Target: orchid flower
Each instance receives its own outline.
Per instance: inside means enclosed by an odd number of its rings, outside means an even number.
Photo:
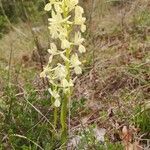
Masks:
[[[86,28],[85,22],[87,18],[83,17],[84,11],[82,7],[78,5],[79,1],[80,0],[49,0],[49,3],[46,4],[44,9],[51,12],[51,17],[48,19],[49,25],[50,34],[52,38],[59,41],[59,46],[57,46],[53,41],[50,45],[50,49],[49,47],[48,52],[50,54],[48,64],[45,68],[44,66],[43,72],[39,75],[42,76],[40,77],[47,78],[51,84],[55,87],[57,87],[55,91],[49,90],[49,91],[53,98],[56,100],[54,106],[59,107],[61,102],[60,97],[61,93],[59,93],[61,88],[64,91],[69,91],[70,87],[73,87],[74,83],[70,76],[72,71],[74,71],[77,75],[82,73],[81,64],[80,60],[79,59],[78,54],[73,52],[73,47],[77,47],[78,53],[83,53],[87,52],[83,44],[84,40],[84,39],[81,32],[85,32]],[[56,64],[52,63],[53,59],[56,55],[62,59],[58,59],[58,64]],[[80,30],[71,33],[72,30],[73,32],[73,26],[78,26]],[[72,33],[74,33],[74,36],[72,36]],[[72,37],[74,37],[73,39],[72,41]]]

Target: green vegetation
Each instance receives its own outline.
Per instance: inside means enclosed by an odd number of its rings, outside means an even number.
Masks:
[[[143,107],[139,107],[135,109],[137,110],[134,112],[136,112],[134,117],[134,121],[135,125],[139,127],[141,130],[141,132],[149,134],[150,132],[150,110],[148,107],[147,109]]]
[[[2,37],[2,33],[6,33],[7,29],[7,22],[4,16],[0,16],[0,33],[1,33],[0,37]]]

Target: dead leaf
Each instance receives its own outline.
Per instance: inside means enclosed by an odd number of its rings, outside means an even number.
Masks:
[[[123,126],[122,131],[122,138],[123,142],[127,143],[132,141],[132,134],[128,127],[127,126]]]
[[[134,150],[133,144],[131,144],[132,138],[132,134],[129,129],[125,124],[122,129],[122,141],[125,147],[125,150]]]
[[[125,145],[125,150],[143,150],[143,149],[139,144],[138,142],[133,142],[135,143],[130,143],[127,145]]]

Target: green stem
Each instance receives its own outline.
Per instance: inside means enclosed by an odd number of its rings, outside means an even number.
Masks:
[[[68,92],[64,94],[64,98],[62,102],[61,109],[61,114],[60,116],[61,128],[62,126],[61,131],[61,141],[63,145],[65,145],[67,141],[67,135],[68,137],[67,128],[67,120],[68,106],[67,107],[70,97],[70,89],[69,87],[69,92]],[[67,77],[66,76],[67,81],[70,81],[70,62],[66,61],[65,64],[66,68],[68,72]],[[63,15],[65,19],[68,15],[68,11],[65,10],[66,4],[65,0],[64,3],[64,8]],[[66,56],[69,60],[70,56],[71,49],[66,49]],[[68,39],[69,37],[69,30],[68,32]],[[67,29],[68,29],[67,25],[65,25]],[[64,149],[66,149],[65,147]]]
[[[67,105],[70,97],[70,88],[68,93],[64,94],[64,98],[62,102],[61,111],[61,117],[60,115],[61,119],[60,117],[62,129],[61,133],[62,131],[61,136],[61,140],[62,144],[65,144],[67,141],[67,134],[68,136],[67,129],[67,115],[68,109]],[[67,78],[68,82],[70,79],[70,64],[67,60],[65,63],[68,73]],[[67,49],[66,52],[66,56],[69,60],[70,54],[70,49]]]
[[[61,119],[60,117],[61,121],[61,127],[62,125],[61,134],[61,140],[62,144],[65,144],[67,141],[67,108],[68,98],[66,94],[64,97],[64,98],[61,108]]]

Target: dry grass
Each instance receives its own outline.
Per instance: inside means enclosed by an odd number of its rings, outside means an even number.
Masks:
[[[0,60],[4,60],[3,61],[8,63],[9,59],[9,57],[11,49],[12,49],[12,64],[14,64],[20,61],[21,61],[23,55],[26,55],[30,57],[32,53],[36,48],[33,37],[32,32],[31,34],[31,28],[30,28],[28,24],[27,24],[22,23],[15,27],[16,30],[13,30],[8,33],[9,34],[4,35],[4,36],[0,41],[0,51],[1,55],[0,56]],[[43,45],[48,45],[48,40],[47,27],[41,26],[37,27],[33,27],[32,29],[35,30],[36,30],[36,34],[37,34],[40,41]]]

